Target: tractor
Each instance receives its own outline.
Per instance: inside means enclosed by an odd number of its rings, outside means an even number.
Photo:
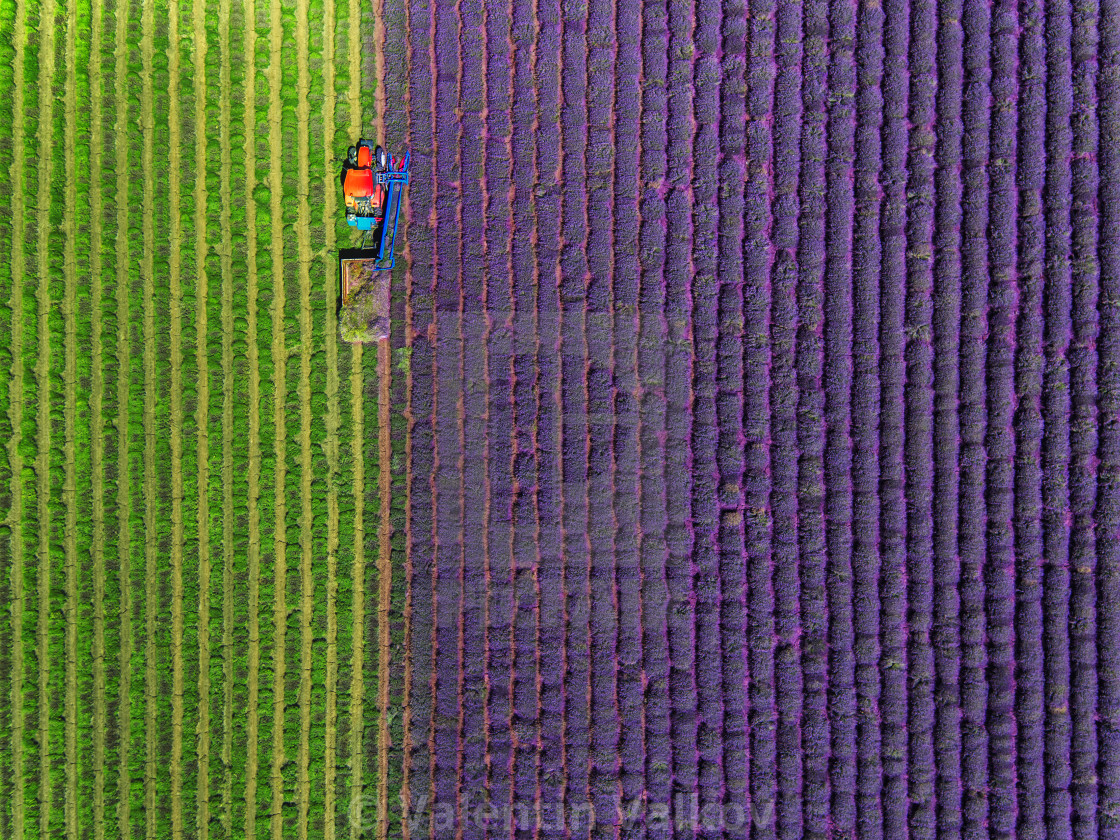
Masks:
[[[408,184],[410,155],[407,151],[402,158],[387,154],[381,146],[360,138],[357,144],[349,148],[346,163],[341,174],[347,223],[363,233],[359,247],[341,250],[339,256],[343,338],[349,341],[372,341],[387,337],[390,272],[395,263],[394,247],[400,211],[402,190]]]

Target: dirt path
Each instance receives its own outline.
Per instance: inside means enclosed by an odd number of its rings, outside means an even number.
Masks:
[[[309,762],[312,666],[311,615],[314,607],[312,570],[311,451],[311,419],[310,354],[312,337],[310,299],[310,279],[311,249],[309,191],[309,123],[310,117],[308,55],[308,0],[298,0],[295,17],[296,21],[298,103],[297,107],[298,165],[298,239],[300,294],[300,372],[299,395],[301,410],[300,442],[301,446],[301,519],[300,538],[301,560],[301,676],[299,696],[300,712],[300,738],[298,774],[299,796],[298,832],[300,840],[307,840],[310,792]]]
[[[7,453],[12,472],[10,481],[11,507],[7,517],[11,548],[11,616],[13,631],[12,674],[24,674],[24,652],[23,623],[25,596],[23,574],[24,570],[23,503],[22,409],[24,398],[23,330],[24,308],[22,279],[26,276],[25,172],[26,160],[24,114],[25,102],[26,4],[17,4],[14,31],[13,90],[13,161],[10,177],[12,184],[12,240],[11,263],[13,281],[11,300],[12,323],[11,347],[13,360],[9,396],[9,417],[12,436],[7,445]],[[12,769],[13,799],[11,805],[13,835],[24,837],[24,755],[23,746],[25,722],[22,684],[12,679],[10,698],[12,721]]]
[[[339,545],[338,462],[338,434],[340,423],[338,395],[338,333],[334,310],[332,305],[328,310],[325,332],[327,375],[326,455],[328,467],[328,532],[327,655],[325,685],[326,702],[325,747],[324,840],[335,840],[337,723],[338,623],[336,608],[338,585],[337,553]],[[324,45],[323,62],[324,87],[326,91],[322,116],[324,137],[325,166],[328,171],[324,184],[324,210],[326,301],[333,302],[336,298],[337,274],[334,263],[336,243],[335,229],[337,208],[336,182],[331,171],[334,156],[336,99],[335,94],[335,7],[334,0],[323,0]]]
[[[107,722],[105,652],[105,589],[104,436],[103,400],[104,392],[102,325],[102,216],[103,212],[102,179],[103,164],[101,47],[104,25],[102,4],[95,4],[92,10],[90,80],[91,97],[90,171],[95,174],[90,184],[91,294],[91,417],[92,549],[94,597],[93,660],[93,822],[94,840],[105,840],[105,758]]]
[[[143,337],[144,402],[143,407],[144,451],[143,458],[144,470],[143,493],[144,497],[145,611],[145,709],[146,761],[144,777],[145,833],[146,840],[156,840],[156,799],[155,780],[157,769],[156,697],[158,689],[155,636],[158,570],[157,561],[159,551],[156,525],[158,492],[156,487],[155,424],[155,395],[157,387],[155,366],[154,285],[155,228],[154,134],[155,130],[153,66],[154,54],[154,10],[149,3],[143,6],[141,49],[143,74],[140,104],[143,141],[142,166],[144,176],[143,199],[143,254],[141,264],[143,283]]]
[[[77,205],[77,181],[69,178],[66,187],[65,205],[63,210],[65,298],[62,306],[65,325],[64,377],[65,389],[64,416],[64,443],[65,475],[63,491],[66,510],[65,545],[66,584],[65,741],[66,784],[64,803],[64,815],[67,838],[76,840],[78,831],[77,808],[77,586],[77,513],[75,432],[76,428],[76,343],[77,339],[76,316],[77,259],[75,241]],[[72,7],[67,10],[65,57],[66,89],[64,100],[65,122],[65,163],[67,171],[75,171],[77,128],[76,81],[76,32],[75,11]]]
[[[209,532],[209,445],[208,432],[210,399],[207,343],[208,321],[208,278],[205,267],[207,206],[206,176],[207,172],[206,155],[206,62],[207,46],[203,0],[194,0],[192,9],[195,118],[195,173],[194,196],[195,205],[196,329],[196,367],[198,371],[198,390],[195,420],[198,432],[197,450],[199,587],[198,626],[199,666],[198,682],[199,712],[197,738],[196,830],[199,840],[209,840],[210,682],[210,641],[209,626],[211,574]]]
[[[118,744],[119,754],[117,812],[121,840],[132,840],[129,802],[131,730],[131,658],[132,654],[131,531],[129,522],[131,506],[131,483],[128,442],[131,341],[130,329],[124,326],[131,324],[129,279],[130,243],[128,218],[130,205],[127,67],[127,13],[122,10],[117,13],[115,35],[114,101],[117,121],[114,140],[116,181],[116,238],[115,242],[117,317],[118,330],[116,352],[118,363],[117,402],[117,488],[119,577],[120,584],[120,648],[118,664],[120,679],[118,702]]]
[[[172,670],[172,750],[170,766],[171,826],[173,840],[181,840],[183,833],[182,797],[183,699],[183,501],[182,451],[183,443],[182,392],[182,319],[181,252],[183,245],[182,224],[180,215],[182,162],[180,120],[179,1],[171,0],[169,18],[169,47],[167,51],[169,66],[169,140],[168,195],[170,210],[170,380],[172,523],[171,559],[172,563],[172,629],[171,638]]]
[[[324,833],[326,840],[335,840],[336,793],[338,734],[337,681],[338,677],[337,554],[339,547],[339,494],[338,490],[340,407],[339,403],[338,334],[335,314],[331,306],[325,331],[327,359],[327,388],[328,412],[326,420],[327,456],[330,477],[328,495],[328,618],[326,693],[327,754]],[[334,93],[336,81],[335,65],[336,21],[335,0],[324,0],[324,62],[325,88],[332,94],[324,99],[323,120],[327,168],[333,167],[337,103]],[[324,215],[327,300],[334,301],[337,293],[337,271],[335,267],[337,191],[334,177],[326,177],[324,193]]]
[[[38,723],[40,836],[50,836],[51,795],[50,750],[49,658],[50,578],[50,451],[51,445],[50,384],[51,347],[48,319],[51,308],[49,252],[50,248],[50,188],[53,165],[52,154],[53,98],[41,96],[38,122],[37,273],[38,358],[35,366],[37,405],[37,450],[35,470],[37,480],[38,568],[37,666],[38,689]],[[41,38],[39,57],[39,80],[52,84],[55,64],[54,37]],[[45,0],[40,20],[53,21],[56,13],[54,0]]]

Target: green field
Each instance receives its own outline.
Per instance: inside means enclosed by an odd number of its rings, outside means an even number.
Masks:
[[[355,240],[342,217],[338,172],[350,142],[376,133],[377,92],[372,82],[374,10],[368,0],[153,0],[123,4],[70,0],[5,3],[0,6],[0,179],[0,306],[0,509],[0,681],[0,836],[8,838],[280,838],[385,836],[375,803],[396,796],[398,760],[378,749],[388,675],[377,628],[379,492],[377,352],[337,339],[335,250]],[[404,449],[402,435],[393,435],[393,459]]]

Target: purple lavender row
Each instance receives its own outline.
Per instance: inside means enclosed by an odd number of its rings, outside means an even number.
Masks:
[[[513,533],[513,562],[511,567],[512,627],[513,631],[511,709],[514,745],[512,775],[514,804],[533,802],[536,796],[537,782],[535,747],[539,740],[539,697],[537,691],[536,653],[538,646],[538,609],[535,577],[539,567],[536,510],[537,464],[536,443],[533,432],[536,414],[537,353],[534,320],[537,308],[533,254],[524,237],[520,237],[513,250],[513,311],[511,315],[514,346],[511,356],[512,378],[513,432],[510,452],[513,482],[511,494],[511,525]]]
[[[857,714],[856,807],[858,836],[879,840],[882,836],[880,732],[879,541],[879,507],[878,492],[879,458],[878,422],[880,395],[878,344],[879,339],[880,199],[883,52],[882,45],[884,16],[881,7],[861,6],[856,38],[857,110],[853,247],[852,360],[852,544],[855,675]]]
[[[808,3],[803,10],[803,52],[800,201],[797,300],[799,323],[796,340],[797,418],[797,537],[799,554],[801,631],[799,641],[802,676],[803,836],[818,839],[829,835],[831,785],[829,776],[830,730],[828,711],[828,620],[824,510],[825,502],[823,463],[826,435],[823,373],[824,291],[828,179],[824,159],[832,157],[827,142],[830,49],[828,3]],[[845,296],[848,289],[833,290]]]
[[[879,231],[882,239],[880,355],[881,404],[880,409],[880,577],[882,650],[881,654],[882,692],[881,696],[884,835],[891,838],[907,836],[908,823],[907,750],[907,695],[906,513],[904,483],[904,342],[906,270],[906,175],[908,132],[908,87],[909,3],[891,0],[885,6],[884,108],[882,136],[883,187],[884,195]]]
[[[1098,61],[1097,2],[1076,2],[1073,12],[1073,88],[1072,195],[1073,337],[1070,356],[1072,393],[1070,487],[1073,528],[1070,548],[1072,573],[1071,626],[1071,705],[1073,749],[1071,757],[1074,835],[1091,839],[1099,836],[1099,799],[1097,777],[1099,750],[1097,727],[1099,682],[1097,639],[1098,632],[1097,551],[1095,508],[1098,493],[1097,456],[1099,448],[1097,393],[1099,276],[1097,227],[1098,193]]]
[[[559,398],[559,289],[557,278],[560,207],[560,194],[554,183],[560,168],[560,141],[557,132],[534,132],[537,180],[542,183],[541,194],[535,197],[535,222],[539,304],[538,411],[537,438],[541,453],[537,501],[541,544],[540,577],[542,750],[541,759],[541,796],[544,806],[564,801],[566,789],[566,726],[564,686],[567,659],[565,570],[563,565],[562,502],[562,473],[560,428],[562,413]],[[535,43],[535,73],[525,76],[525,87],[536,78],[537,116],[546,126],[559,124],[560,3],[538,2],[535,28],[531,11],[518,9],[516,31],[523,32],[525,55]],[[544,836],[560,836],[563,829],[554,818]]]
[[[512,250],[513,286],[512,311],[507,316],[512,325],[511,380],[513,412],[511,512],[513,551],[511,570],[512,673],[510,690],[512,742],[511,763],[511,804],[520,807],[535,803],[538,791],[537,757],[540,740],[540,699],[538,689],[537,652],[540,642],[536,575],[539,567],[536,509],[537,465],[536,441],[533,433],[536,412],[537,340],[534,319],[538,310],[535,254],[531,245],[534,220],[532,213],[531,182],[517,183],[514,224],[528,235],[515,236]],[[515,69],[514,94],[527,113],[534,109],[532,93],[527,87],[531,56],[524,50]],[[515,136],[515,173],[534,174],[531,139],[519,129]],[[532,827],[519,821],[521,837]]]
[[[986,518],[985,499],[985,337],[987,333],[987,229],[989,216],[987,171],[991,101],[989,88],[990,4],[965,0],[963,11],[964,49],[962,277],[969,278],[962,291],[960,397],[960,491],[961,625],[962,767],[962,836],[967,839],[986,837],[988,757],[986,719],[987,689],[985,674],[987,665],[984,579]]]
[[[619,617],[618,640],[618,713],[621,723],[619,746],[620,793],[624,802],[632,802],[645,791],[644,688],[642,678],[643,612],[639,547],[639,505],[642,462],[639,447],[639,405],[638,334],[640,314],[637,309],[640,269],[638,250],[639,199],[642,176],[640,134],[641,118],[638,97],[642,84],[641,51],[641,7],[637,4],[618,4],[614,24],[617,37],[614,83],[614,141],[616,148],[614,175],[614,273],[612,281],[614,345],[614,381],[617,392],[613,409],[616,424],[613,443],[617,467],[614,478],[616,577]],[[641,837],[642,831],[635,825],[629,835]],[[631,107],[619,107],[627,101]]]
[[[461,327],[465,347],[475,348],[463,356],[463,526],[462,678],[461,691],[461,788],[473,798],[486,784],[485,670],[486,618],[486,516],[488,471],[486,413],[490,399],[486,348],[489,326],[484,303],[486,269],[485,248],[491,227],[506,230],[505,219],[490,211],[491,188],[484,165],[483,151],[488,151],[488,131],[484,88],[490,42],[484,24],[484,7],[480,0],[462,0],[460,42],[463,66],[460,92],[462,179],[466,193],[478,192],[482,200],[463,209],[462,246],[464,311]],[[484,828],[468,820],[463,832],[466,837],[484,836]]]
[[[771,366],[769,402],[771,419],[770,464],[771,551],[774,598],[774,661],[776,704],[776,836],[784,840],[802,837],[802,744],[800,727],[802,688],[800,639],[797,470],[797,381],[793,363],[798,329],[797,294],[797,266],[800,156],[798,139],[801,120],[801,51],[802,33],[801,4],[784,0],[777,4],[775,116],[772,201],[774,257],[771,281],[770,348]],[[752,589],[762,583],[752,579]]]
[[[695,118],[693,113],[695,42],[695,12],[692,2],[672,0],[668,3],[669,57],[667,85],[668,103],[667,195],[666,290],[665,305],[669,330],[665,375],[666,415],[666,472],[670,479],[666,490],[668,559],[665,572],[669,598],[667,621],[670,664],[668,692],[670,704],[673,754],[672,772],[675,788],[689,796],[698,789],[697,760],[696,617],[694,535],[691,520],[692,449],[691,445],[692,361],[695,337],[692,332],[693,228],[693,199]],[[670,816],[684,818],[675,807]],[[681,833],[692,834],[691,825]]]
[[[460,656],[463,545],[462,520],[462,454],[458,405],[462,389],[462,227],[463,188],[461,158],[462,140],[461,123],[457,113],[463,70],[461,56],[461,22],[457,5],[445,4],[436,9],[433,43],[437,65],[435,100],[435,168],[440,186],[435,199],[437,209],[435,284],[436,333],[435,352],[433,505],[435,520],[434,621],[433,626],[435,675],[432,744],[433,805],[438,808],[454,807],[456,826],[460,826],[461,764],[459,737],[462,709],[460,702],[462,660]]]
[[[428,3],[417,0],[407,5],[408,73],[410,86],[409,147],[413,153],[410,179],[427,189],[413,189],[409,196],[408,238],[410,254],[409,304],[413,331],[410,371],[411,387],[411,456],[409,528],[409,559],[411,574],[408,585],[412,613],[406,645],[410,666],[409,702],[410,750],[405,758],[408,775],[408,798],[412,809],[431,801],[431,755],[428,747],[432,713],[430,683],[432,655],[430,620],[432,592],[432,515],[431,474],[433,445],[432,422],[433,349],[426,336],[433,316],[430,287],[433,270],[432,232],[426,221],[431,213],[435,185],[430,138],[432,118],[430,94],[434,81],[429,50],[431,34]],[[430,826],[425,819],[419,823],[419,836],[428,836]]]
[[[829,761],[831,798],[827,809],[832,832],[850,836],[856,831],[856,715],[852,561],[852,439],[851,428],[853,305],[852,255],[855,195],[856,65],[856,4],[850,0],[832,2],[829,15],[828,130],[827,205],[823,341],[826,444],[823,457],[827,551],[827,613],[829,617],[828,655],[830,736]]]
[[[615,154],[614,127],[614,66],[617,43],[614,4],[608,0],[590,0],[587,12],[586,92],[587,142],[585,157],[587,168],[587,239],[589,276],[586,294],[588,365],[587,375],[589,471],[587,488],[590,547],[589,559],[591,690],[591,712],[590,795],[597,814],[603,814],[603,825],[596,833],[606,836],[613,833],[611,811],[620,794],[619,741],[622,724],[618,709],[618,628],[620,621],[616,575],[614,483],[613,414],[615,397],[612,323],[614,267],[614,176]]]
[[[1100,609],[1097,631],[1099,689],[1098,719],[1100,837],[1114,840],[1120,836],[1120,650],[1120,493],[1120,427],[1113,419],[1120,415],[1120,380],[1115,373],[1120,367],[1120,159],[1116,142],[1120,137],[1120,89],[1114,62],[1101,66],[1098,117],[1100,121],[1099,164],[1099,251],[1100,261],[1098,366],[1099,458],[1096,510],[1097,540],[1097,596]],[[1099,55],[1114,56],[1120,51],[1120,4],[1114,0],[1101,0]]]
[[[932,489],[933,477],[933,410],[932,331],[935,109],[936,71],[935,25],[936,3],[931,0],[916,0],[911,6],[911,37],[909,55],[909,119],[910,126],[907,189],[905,343],[905,428],[906,566],[908,646],[906,655],[909,751],[907,764],[908,834],[918,840],[931,840],[936,829],[934,730],[934,661],[931,637],[933,602]]]
[[[1043,632],[1042,597],[1043,548],[1041,514],[1041,477],[1043,421],[1040,408],[1043,373],[1043,270],[1045,255],[1045,217],[1042,211],[1045,181],[1046,75],[1042,3],[1024,7],[1025,26],[1020,39],[1021,87],[1019,95],[1018,226],[1018,274],[1021,286],[1021,315],[1018,326],[1015,388],[1017,393],[1014,534],[1016,549],[1015,669],[1019,800],[1018,832],[1023,836],[1041,836],[1045,828]]]
[[[775,252],[772,236],[770,207],[775,169],[771,157],[774,148],[775,10],[770,0],[751,0],[748,10],[746,111],[751,118],[746,127],[746,151],[751,163],[746,173],[744,280],[743,416],[744,458],[742,486],[744,511],[742,557],[745,605],[744,678],[750,682],[737,690],[748,694],[742,701],[749,736],[745,759],[749,765],[749,785],[743,805],[753,819],[756,810],[773,807],[776,793],[775,743],[774,628],[770,517],[770,298]],[[760,837],[775,837],[773,821],[759,819],[753,831]],[[724,575],[725,585],[730,592],[731,575]],[[725,661],[725,680],[733,673]]]
[[[719,334],[720,263],[716,262],[720,216],[717,208],[722,184],[719,177],[720,151],[720,51],[721,3],[716,0],[700,0],[696,7],[693,37],[695,56],[693,68],[693,154],[692,323],[694,346],[692,369],[693,398],[691,440],[692,460],[691,518],[694,535],[696,626],[695,667],[698,717],[696,737],[697,762],[696,781],[697,805],[709,815],[722,808],[726,794],[724,767],[724,694],[721,605],[723,596],[719,536],[720,510],[717,453],[717,338]],[[718,819],[700,819],[700,836],[721,838],[725,832]]]
[[[960,0],[941,3],[938,21],[938,66],[935,192],[936,200],[933,251],[933,360],[934,414],[933,437],[934,465],[932,510],[934,598],[932,636],[936,677],[935,742],[937,775],[935,791],[937,827],[946,837],[959,840],[961,831],[960,636],[960,559],[958,553],[960,419],[959,415],[961,286],[961,120],[963,61]]]
[[[991,158],[989,164],[991,183],[991,220],[989,228],[989,322],[987,368],[988,427],[987,432],[987,594],[988,668],[989,698],[987,724],[989,740],[989,831],[993,837],[1013,837],[1017,818],[1016,737],[1014,665],[1015,546],[1012,526],[1013,514],[1015,445],[1012,426],[1015,412],[1014,367],[1019,295],[1015,275],[1017,189],[1014,165],[1017,149],[1016,126],[1018,19],[1016,3],[1000,0],[993,9]]]
[[[745,276],[743,267],[744,245],[752,251],[768,252],[768,242],[757,242],[758,217],[746,218],[744,191],[731,186],[747,183],[747,84],[732,84],[726,80],[747,78],[747,12],[745,0],[734,0],[723,5],[720,27],[722,34],[720,69],[724,82],[720,87],[719,235],[718,240],[719,288],[716,351],[717,390],[715,400],[718,447],[716,453],[719,502],[723,507],[718,534],[718,574],[723,589],[717,655],[721,657],[723,710],[722,729],[723,798],[726,805],[749,813],[749,719],[747,655],[746,574],[742,485],[744,477],[746,438],[744,430],[744,358],[743,353]],[[749,832],[748,822],[738,827],[728,824],[724,830],[729,837],[746,838]],[[745,187],[757,196],[759,176],[766,174],[756,165],[754,183]],[[766,277],[766,270],[754,276]]]
[[[560,388],[561,392],[562,488],[565,575],[567,583],[567,670],[565,674],[567,744],[566,802],[584,806],[590,794],[590,743],[591,720],[588,571],[587,422],[585,298],[588,269],[585,246],[587,233],[586,171],[586,4],[579,2],[562,4],[562,82],[560,120],[562,135],[562,222],[559,283],[561,300]]]
[[[644,786],[649,802],[669,803],[673,792],[671,771],[672,751],[668,690],[669,656],[667,624],[669,597],[665,574],[667,553],[666,442],[665,346],[669,327],[664,314],[667,213],[664,198],[668,140],[666,118],[641,119],[641,169],[643,180],[640,204],[639,254],[641,274],[638,298],[638,376],[641,386],[639,448],[639,560],[641,569],[642,677],[645,687],[643,711],[645,749]],[[654,4],[642,5],[642,61],[641,114],[662,116],[667,114],[668,34],[667,7]]]

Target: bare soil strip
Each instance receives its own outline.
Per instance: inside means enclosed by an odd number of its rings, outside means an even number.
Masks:
[[[222,285],[221,296],[223,397],[222,420],[222,543],[223,549],[222,594],[223,630],[222,634],[223,674],[222,764],[224,769],[222,784],[222,828],[224,836],[231,837],[233,830],[232,755],[233,712],[232,708],[233,582],[232,572],[233,552],[232,454],[233,418],[232,301],[232,241],[230,220],[232,205],[231,176],[231,93],[230,30],[231,0],[221,0],[219,8],[220,69],[219,122],[221,217],[221,265]],[[246,231],[250,283],[255,287],[255,227],[247,224]],[[248,709],[255,736],[255,704]],[[253,72],[252,53],[247,56],[248,72]],[[250,614],[251,629],[255,627],[254,609]],[[254,753],[248,758],[255,772]]]
[[[90,170],[93,175],[90,194],[91,258],[91,413],[92,549],[94,594],[94,632],[92,652],[93,688],[93,822],[94,840],[105,840],[105,801],[104,796],[107,717],[105,683],[105,568],[104,545],[105,536],[104,489],[104,420],[103,413],[104,385],[101,311],[102,303],[102,223],[103,203],[101,187],[103,162],[101,48],[104,9],[100,3],[94,3],[92,12],[91,57],[89,70],[91,95]]]
[[[327,375],[326,455],[328,467],[328,532],[327,655],[325,685],[326,702],[325,745],[324,840],[335,840],[335,799],[337,731],[338,620],[336,610],[337,588],[337,561],[339,520],[337,479],[338,469],[338,434],[340,423],[338,395],[338,335],[333,306],[328,308],[325,332]],[[335,216],[337,209],[336,180],[331,176],[334,158],[336,96],[334,56],[335,38],[335,0],[324,0],[323,9],[324,43],[323,70],[325,95],[322,116],[324,137],[325,167],[329,171],[324,183],[324,226],[325,236],[324,275],[326,279],[326,301],[333,302],[336,298],[336,273],[333,260],[336,245]]]
[[[23,628],[24,600],[23,481],[23,457],[20,452],[22,440],[23,372],[23,279],[26,275],[26,256],[24,250],[26,232],[24,191],[26,162],[24,116],[24,86],[26,42],[26,5],[16,4],[14,35],[13,90],[13,163],[9,175],[12,185],[12,235],[11,266],[13,278],[11,300],[11,344],[12,356],[9,413],[12,436],[7,445],[7,454],[12,471],[10,482],[11,508],[6,518],[10,530],[11,560],[11,618],[13,631],[12,674],[24,674],[24,649]],[[12,679],[10,696],[12,743],[13,800],[11,804],[12,828],[15,837],[24,837],[24,761],[23,746],[25,721],[21,680]]]
[[[199,660],[198,686],[199,708],[197,743],[196,831],[199,840],[209,840],[210,694],[210,645],[209,624],[211,575],[209,533],[209,444],[208,435],[209,381],[207,343],[208,322],[207,315],[208,280],[205,263],[207,249],[206,230],[207,195],[206,186],[207,163],[206,156],[206,62],[207,46],[203,0],[194,0],[192,10],[194,53],[195,174],[194,197],[195,204],[196,330],[196,367],[198,374],[196,411],[198,488],[197,504],[199,581],[198,632]]]
[[[143,6],[141,49],[143,74],[140,104],[143,140],[142,165],[144,176],[143,199],[143,254],[141,262],[141,274],[143,281],[143,360],[144,382],[143,426],[145,438],[143,460],[144,465],[145,595],[145,698],[146,763],[144,776],[145,836],[148,840],[156,839],[156,798],[155,781],[157,770],[156,696],[158,691],[157,654],[155,641],[158,568],[156,460],[155,453],[155,398],[156,394],[154,305],[155,197],[155,160],[154,137],[155,130],[153,66],[154,52],[154,10],[149,3]]]
[[[37,258],[38,358],[35,368],[38,409],[37,420],[37,452],[35,465],[38,511],[38,607],[37,640],[39,789],[39,835],[50,837],[51,793],[50,757],[49,650],[48,642],[50,609],[50,478],[51,420],[50,415],[50,360],[51,350],[48,318],[52,304],[50,290],[50,188],[53,165],[52,154],[53,99],[48,95],[40,96],[38,132]],[[41,89],[48,90],[53,81],[53,72],[56,65],[53,32],[45,25],[41,30],[39,76]],[[41,11],[40,21],[53,21],[56,13],[54,0],[46,0]]]
[[[129,143],[127,69],[127,9],[117,10],[115,37],[114,101],[117,120],[114,141],[116,174],[116,283],[118,332],[116,352],[118,363],[117,402],[117,487],[118,533],[117,537],[120,589],[120,631],[118,716],[119,753],[117,814],[121,840],[132,840],[129,802],[131,743],[131,657],[132,653],[131,532],[129,521],[131,505],[128,435],[131,348],[129,279],[130,243],[128,219],[130,205],[129,174]]]
[[[390,520],[391,466],[391,449],[389,408],[391,372],[391,353],[389,339],[384,337],[378,343],[379,395],[378,409],[379,441],[380,519],[378,561],[379,581],[378,632],[378,694],[379,716],[378,743],[378,807],[377,840],[385,840],[388,826],[388,754],[389,744],[388,719],[390,635],[389,630],[389,618],[392,571],[390,548],[391,524]]]
[[[179,1],[170,0],[167,56],[169,65],[168,170],[168,195],[170,211],[170,251],[169,255],[170,291],[170,390],[172,518],[171,562],[172,566],[172,748],[170,774],[172,838],[180,840],[183,833],[182,798],[183,706],[183,502],[182,450],[183,446],[182,389],[182,303],[181,272],[182,226],[180,212],[182,159],[180,121]],[[196,173],[196,181],[205,179]]]
[[[286,454],[287,446],[286,413],[286,383],[287,353],[284,323],[286,296],[284,272],[284,242],[281,205],[283,196],[281,112],[282,60],[281,0],[270,0],[270,57],[267,73],[269,84],[269,188],[271,203],[272,236],[271,240],[273,297],[272,320],[273,325],[271,354],[274,367],[274,389],[273,414],[275,450],[275,518],[274,523],[275,569],[274,596],[273,737],[271,779],[272,802],[270,823],[272,840],[283,840],[284,768],[286,761],[284,746],[287,606],[286,601]],[[247,120],[252,112],[246,108]],[[247,125],[246,136],[252,134]]]
[[[298,100],[297,113],[299,198],[298,203],[298,238],[300,294],[300,372],[299,395],[301,410],[300,442],[301,446],[301,519],[300,538],[301,560],[301,676],[299,696],[300,712],[300,739],[298,772],[299,798],[298,832],[300,840],[307,840],[310,793],[309,767],[312,658],[311,616],[313,609],[311,487],[311,414],[310,355],[312,336],[310,301],[310,268],[311,260],[309,188],[309,124],[310,117],[308,55],[308,0],[298,0],[296,12],[297,69]]]
[[[363,453],[364,437],[362,343],[351,344],[351,372],[353,487],[355,507],[353,564],[352,569],[353,597],[350,727],[350,827],[352,840],[358,840],[363,824],[362,808],[363,780],[362,746],[364,738],[364,677],[365,580],[364,473]],[[348,57],[349,73],[350,137],[357,138],[362,131],[361,84],[360,0],[349,0]]]
[[[65,297],[63,307],[65,326],[64,377],[65,389],[64,418],[65,439],[64,443],[65,473],[63,492],[66,509],[65,551],[66,583],[65,743],[66,779],[64,814],[67,839],[75,840],[78,832],[77,808],[77,518],[75,429],[76,421],[76,307],[77,259],[75,243],[77,203],[77,180],[68,178],[63,216]],[[66,172],[75,172],[76,112],[76,31],[75,9],[70,7],[66,31],[65,157]]]

